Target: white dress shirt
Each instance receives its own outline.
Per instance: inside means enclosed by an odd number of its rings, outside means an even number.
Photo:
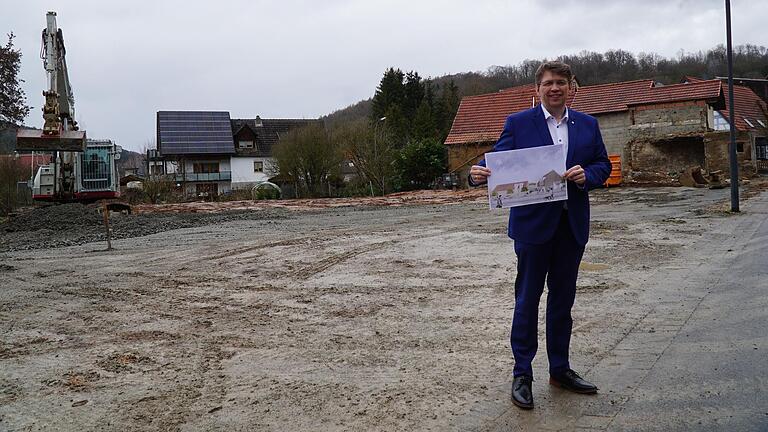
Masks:
[[[542,103],[541,105],[552,140],[554,144],[563,144],[564,155],[567,155],[568,147],[568,108],[566,107],[564,114],[559,123],[552,114],[547,111],[547,110]]]
[[[551,138],[554,144],[562,144],[563,146],[564,155],[567,159],[568,143],[568,108],[566,107],[563,117],[558,122],[552,114],[545,108],[544,104],[540,104],[544,114]],[[564,201],[563,206],[566,211],[568,208],[567,201]]]

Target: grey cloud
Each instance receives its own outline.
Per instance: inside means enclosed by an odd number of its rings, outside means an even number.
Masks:
[[[704,50],[724,41],[721,1],[578,1],[552,2],[487,0],[469,1],[381,1],[341,0],[317,2],[303,1],[256,1],[236,0],[196,3],[177,0],[120,2],[76,0],[65,2],[0,0],[6,13],[0,14],[0,31],[13,31],[24,56],[21,72],[30,105],[36,107],[26,122],[39,126],[44,76],[39,56],[39,39],[47,8],[56,7],[67,44],[68,58],[78,116],[90,136],[112,138],[125,147],[136,151],[154,137],[155,111],[162,109],[205,109],[228,110],[235,116],[290,117],[317,117],[371,96],[385,68],[395,66],[429,76],[486,69],[492,65],[515,64],[527,58],[554,57],[583,50],[602,51],[615,48],[674,56],[682,48],[688,51]],[[733,1],[734,43],[768,44],[768,37],[762,30],[768,2]]]

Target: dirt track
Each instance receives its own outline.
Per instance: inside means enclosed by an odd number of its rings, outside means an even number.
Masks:
[[[0,235],[6,250],[0,257],[0,430],[420,430],[483,429],[493,408],[510,404],[503,397],[512,367],[507,338],[513,305],[514,253],[505,233],[507,213],[488,210],[482,199],[453,204],[350,207],[307,210],[249,210],[227,215],[197,215],[185,228],[149,230],[155,234],[116,240],[113,251],[104,253],[102,242],[26,251],[19,230]],[[734,217],[724,212],[727,190],[660,188],[598,191],[593,194],[593,226],[578,286],[572,354],[575,369],[590,370],[646,313],[636,302],[652,267],[685,261],[686,249],[708,231]],[[541,350],[534,367],[544,377],[547,359]],[[68,230],[57,234],[65,245]],[[89,240],[73,234],[75,244]]]

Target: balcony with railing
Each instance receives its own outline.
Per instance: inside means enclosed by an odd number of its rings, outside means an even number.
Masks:
[[[221,172],[201,173],[175,173],[175,181],[180,182],[199,182],[222,181],[231,181],[231,171],[219,171]]]
[[[147,152],[147,159],[150,161],[162,161],[163,157],[159,150],[153,149],[148,149]]]

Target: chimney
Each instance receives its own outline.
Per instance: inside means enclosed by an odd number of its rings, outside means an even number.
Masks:
[[[261,119],[260,116],[257,115],[255,119],[255,127],[263,127],[263,124]]]

